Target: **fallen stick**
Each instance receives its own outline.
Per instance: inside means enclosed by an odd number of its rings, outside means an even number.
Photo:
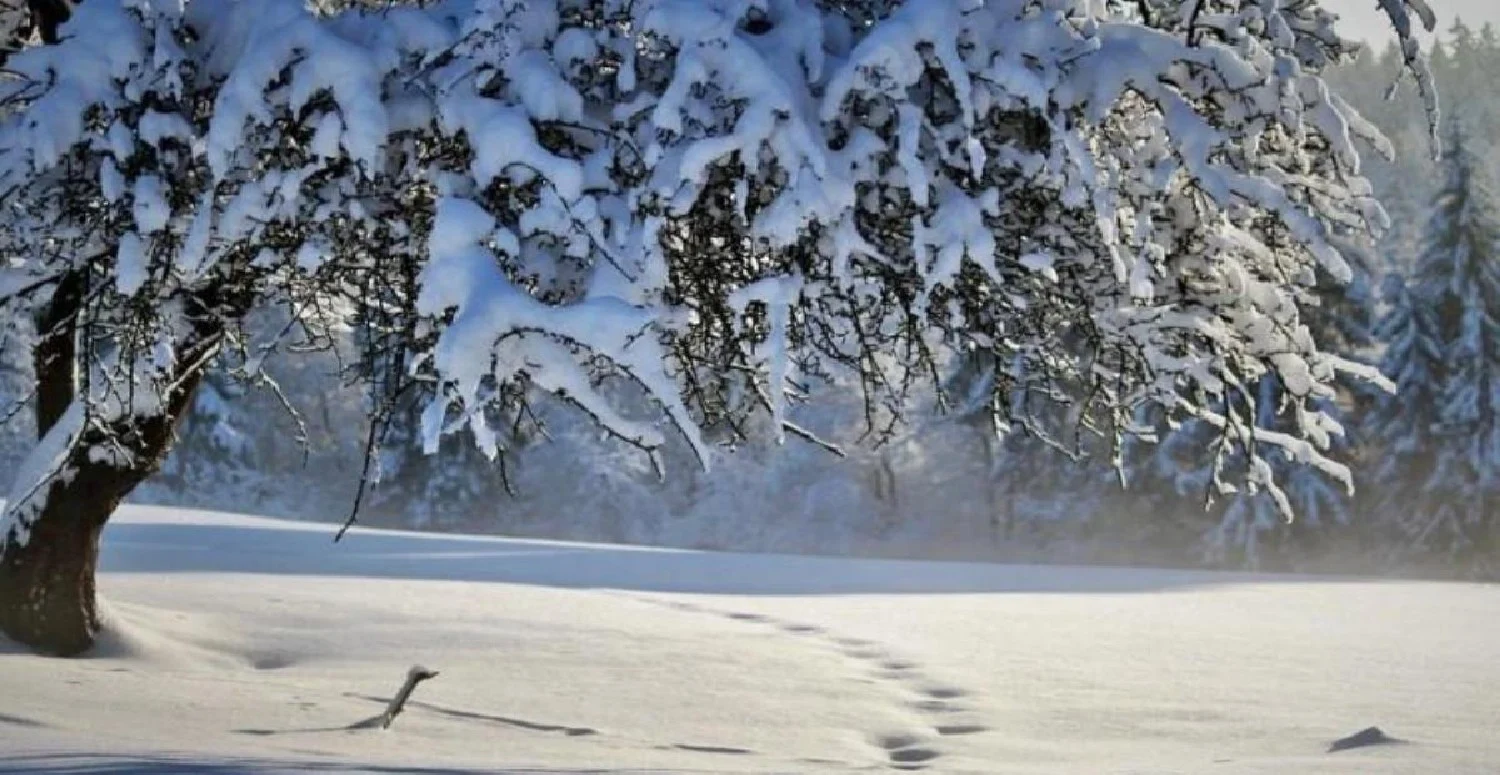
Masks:
[[[416,687],[421,682],[436,677],[439,673],[416,664],[408,672],[404,683],[400,690],[391,700],[385,711],[380,718],[382,729],[388,729],[396,717],[402,710]]]

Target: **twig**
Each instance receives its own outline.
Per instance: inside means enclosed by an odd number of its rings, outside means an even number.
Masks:
[[[827,451],[839,457],[847,457],[846,451],[837,444],[824,440],[811,431],[790,421],[783,421],[782,426],[785,431]]]
[[[338,543],[356,522],[359,512],[369,481],[370,469],[380,433],[381,424],[377,418],[370,418],[368,432],[363,456],[362,469],[350,513],[343,524],[334,536],[334,542]]]
[[[388,729],[404,707],[417,685],[421,682],[435,677],[440,674],[436,671],[430,670],[420,665],[414,665],[408,672],[404,683],[400,690],[393,698],[380,718],[382,729]]]

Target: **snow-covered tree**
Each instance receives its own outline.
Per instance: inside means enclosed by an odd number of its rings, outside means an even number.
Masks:
[[[1253,568],[1262,567],[1274,561],[1277,567],[1286,568],[1304,554],[1316,554],[1320,546],[1340,536],[1356,520],[1352,489],[1304,466],[1280,450],[1273,450],[1266,454],[1274,473],[1282,483],[1280,494],[1261,488],[1229,494],[1222,506],[1217,524],[1208,535],[1209,558],[1219,563],[1230,561]],[[1285,398],[1285,387],[1267,376],[1258,387],[1258,403],[1262,412],[1262,427],[1272,431],[1284,430],[1284,419],[1277,416],[1276,409]],[[1323,399],[1321,410],[1342,422],[1346,417],[1333,399]],[[1340,437],[1334,449],[1346,456],[1351,445]],[[1362,472],[1359,482],[1363,486],[1369,474]],[[1285,519],[1288,513],[1295,514],[1295,519]]]
[[[421,436],[420,410],[409,404],[397,408],[377,440],[378,451],[370,464],[379,468],[365,473],[375,485],[368,498],[368,510],[374,514],[396,515],[403,526],[422,529],[457,523],[492,508],[507,495],[508,475],[504,468],[506,457],[487,458],[467,434],[445,436],[431,453],[424,450]]]
[[[349,508],[349,495],[358,483],[366,407],[357,388],[340,375],[340,358],[347,358],[347,346],[331,352],[317,351],[295,357],[275,353],[258,363],[253,378],[243,372],[247,354],[231,345],[207,372],[191,406],[179,422],[176,440],[158,472],[133,495],[142,501],[302,516],[337,514]],[[287,322],[279,316],[262,316],[246,325],[259,338],[281,329]],[[296,340],[287,349],[295,352],[311,344]]]
[[[1142,412],[1136,419],[1159,442],[1126,444],[1122,462],[1133,510],[1155,515],[1171,528],[1165,532],[1197,533],[1202,559],[1209,564],[1263,567],[1272,561],[1282,566],[1294,559],[1287,555],[1312,551],[1325,535],[1349,525],[1354,519],[1351,483],[1304,465],[1275,444],[1259,453],[1269,468],[1271,487],[1244,475],[1256,456],[1239,449],[1224,455],[1203,454],[1219,435],[1213,425],[1191,418],[1184,420],[1153,412]],[[1304,323],[1324,349],[1358,362],[1372,345],[1375,302],[1370,293],[1372,257],[1362,252],[1351,256],[1352,280],[1339,284],[1320,274],[1321,291],[1313,306],[1304,311]],[[1267,374],[1245,390],[1240,397],[1255,417],[1251,440],[1297,432],[1298,413],[1286,411],[1301,399],[1278,375]],[[1325,420],[1338,425],[1330,443],[1342,458],[1349,456],[1352,440],[1343,430],[1352,420],[1345,407],[1361,406],[1368,396],[1386,396],[1380,386],[1359,379],[1335,381],[1332,393],[1314,398],[1310,403]]]
[[[1381,329],[1388,346],[1383,367],[1403,391],[1384,405],[1376,418],[1384,449],[1383,477],[1391,504],[1419,548],[1445,550],[1475,559],[1493,556],[1496,516],[1492,511],[1500,499],[1500,191],[1496,187],[1493,157],[1484,151],[1484,144],[1456,120],[1445,163],[1446,181],[1433,208],[1424,244],[1411,278],[1403,285],[1393,283],[1394,299]]]
[[[464,430],[488,457],[503,454],[501,429],[538,392],[562,396],[624,442],[654,452],[674,433],[709,466],[708,429],[742,428],[749,413],[769,416],[773,435],[798,432],[786,411],[807,381],[852,374],[880,411],[898,416],[915,387],[955,350],[984,347],[1034,385],[1068,385],[1116,435],[1141,405],[1197,419],[1221,439],[1206,451],[1242,455],[1250,483],[1275,491],[1266,448],[1339,477],[1348,473],[1324,453],[1337,429],[1316,407],[1351,363],[1320,350],[1300,317],[1321,272],[1347,280],[1345,255],[1384,220],[1360,173],[1354,137],[1383,141],[1319,76],[1355,48],[1333,32],[1333,17],[1312,2],[1124,0],[484,0],[399,4],[319,16],[299,0],[86,0],[49,44],[10,55],[0,91],[0,237],[4,317],[35,316],[37,449],[21,467],[0,524],[0,629],[65,654],[87,648],[97,627],[92,582],[99,533],[117,503],[158,466],[205,373],[228,342],[264,356],[281,340],[254,340],[246,316],[273,306],[325,341],[339,325],[379,329],[366,363],[407,362],[404,378],[378,383],[377,407],[413,390],[424,396],[421,435],[427,449]],[[1244,389],[1271,374],[1288,388],[1289,432],[1259,433]],[[1429,82],[1411,29],[1422,0],[1383,0],[1417,78]],[[624,411],[610,396],[625,383],[655,403],[651,415]]]
[[[158,477],[165,486],[176,491],[205,488],[221,491],[236,487],[243,478],[255,475],[257,462],[253,445],[242,424],[245,418],[236,416],[234,400],[241,397],[245,386],[227,378],[223,372],[213,371],[208,374],[198,388],[193,403],[180,422],[172,454],[163,461]]]
[[[1111,469],[1119,439],[1108,425],[1113,418],[1112,411],[1100,411],[1080,389],[1084,383],[1077,379],[1035,378],[1026,358],[1018,356],[1009,363],[999,363],[989,348],[962,353],[942,387],[943,404],[936,413],[974,431],[977,450],[967,454],[980,460],[980,470],[973,473],[984,480],[985,508],[993,542],[1004,543],[1022,531],[1087,517],[1095,511],[1105,473]],[[1078,342],[1063,342],[1061,346],[1077,346]]]
[[[1396,393],[1378,400],[1365,420],[1366,436],[1374,453],[1372,467],[1368,474],[1377,485],[1362,499],[1381,520],[1402,523],[1418,513],[1423,500],[1423,485],[1431,477],[1441,401],[1440,390],[1447,371],[1443,337],[1433,308],[1419,295],[1418,290],[1400,274],[1391,274],[1385,280],[1386,310],[1375,332],[1385,347],[1380,365],[1383,372],[1396,384]]]

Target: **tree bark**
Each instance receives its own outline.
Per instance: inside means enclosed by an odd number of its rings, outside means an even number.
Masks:
[[[137,439],[128,445],[135,464],[128,468],[90,459],[89,451],[99,439],[86,434],[66,461],[70,476],[57,478],[50,486],[25,544],[10,540],[0,552],[0,629],[14,640],[60,656],[76,656],[92,646],[99,630],[95,585],[100,536],[110,516],[129,493],[157,470],[170,448],[177,420],[183,415],[200,376],[194,374],[178,392],[165,415],[137,419],[132,429]]]
[[[0,555],[0,629],[16,641],[62,656],[78,655],[91,647],[100,628],[94,586],[100,534],[109,516],[131,488],[122,481],[124,472],[98,463],[81,467],[70,480],[53,484],[25,545],[10,541]]]
[[[189,299],[191,334],[176,347],[179,368],[160,414],[113,419],[101,427],[86,428],[67,454],[63,470],[68,473],[47,484],[41,507],[32,519],[27,541],[4,540],[0,548],[0,630],[16,641],[61,656],[76,656],[93,646],[100,626],[94,587],[100,535],[110,516],[127,495],[160,467],[175,438],[175,426],[187,410],[212,354],[218,347],[224,328],[221,305],[201,295]],[[39,338],[34,352],[38,385],[36,406],[38,438],[45,437],[78,397],[77,320],[85,305],[84,276],[79,269],[62,278],[38,324]],[[128,466],[90,454],[104,446],[124,450],[129,456]]]
[[[47,44],[52,44],[58,42],[58,28],[71,17],[72,3],[68,0],[28,0],[28,5],[32,13],[35,23],[39,30],[42,41]]]

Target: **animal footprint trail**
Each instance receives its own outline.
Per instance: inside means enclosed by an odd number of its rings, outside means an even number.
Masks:
[[[898,694],[906,696],[905,707],[928,722],[927,728],[870,735],[870,741],[884,758],[889,768],[904,771],[917,771],[937,766],[943,754],[941,741],[988,732],[990,728],[963,717],[972,710],[961,702],[972,695],[968,689],[934,680],[928,676],[920,664],[893,653],[880,643],[864,638],[841,636],[823,627],[750,612],[718,610],[686,603],[640,598],[644,602],[681,611],[717,616],[745,624],[771,627],[785,634],[835,651],[880,683],[896,688]]]

